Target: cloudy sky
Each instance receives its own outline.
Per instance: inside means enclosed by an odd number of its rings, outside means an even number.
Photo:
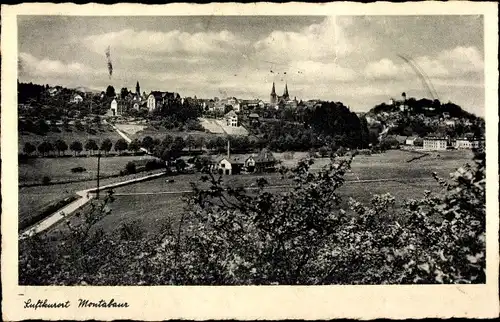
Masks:
[[[452,101],[477,114],[484,115],[484,65],[483,18],[479,16],[274,16],[116,17],[33,16],[18,16],[20,81],[75,87],[82,86],[103,91],[109,83],[118,90],[122,87],[133,89],[139,80],[142,91],[161,90],[180,92],[181,96],[259,98],[268,100],[272,82],[276,82],[277,93],[281,95],[286,81],[291,96],[306,100],[315,98],[341,101],[355,111],[366,111],[375,104],[386,101],[391,97],[399,98],[402,92],[417,98],[431,96],[421,78],[399,55],[409,57],[427,77],[441,101]],[[105,52],[109,45],[113,69],[111,80],[108,74]]]

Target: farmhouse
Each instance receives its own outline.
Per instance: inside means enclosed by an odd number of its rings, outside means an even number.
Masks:
[[[411,146],[415,145],[415,140],[419,137],[414,136],[410,136],[408,137],[407,137],[404,144],[410,146]]]
[[[217,157],[212,160],[213,164],[212,169],[221,174],[230,175],[242,173],[251,173],[274,172],[277,161],[273,154],[268,149],[263,149],[257,154],[244,154],[238,155]]]
[[[238,117],[235,111],[233,109],[226,114],[225,115],[224,119],[225,118],[227,126],[239,127],[238,121]]]
[[[424,138],[423,143],[423,149],[428,150],[446,150],[447,148],[448,139],[446,137],[442,136],[428,136]]]

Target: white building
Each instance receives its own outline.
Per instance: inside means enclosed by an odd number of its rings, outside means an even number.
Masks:
[[[239,101],[239,100],[234,97],[232,97],[227,99],[227,104],[232,106],[234,111],[238,113],[241,111],[241,105]]]
[[[108,116],[116,116],[120,115],[118,108],[118,103],[115,98],[113,100],[110,105],[110,108],[107,113]]]
[[[448,141],[446,137],[442,137],[430,136],[423,139],[423,149],[428,150],[446,150]]]
[[[455,142],[455,147],[458,149],[474,149],[481,148],[485,146],[485,142],[484,139],[472,138],[462,137],[464,138],[457,138]]]
[[[225,118],[227,126],[231,126],[235,127],[239,126],[238,123],[238,117],[235,111],[233,110],[231,111],[229,111],[225,116]]]
[[[415,138],[416,139],[418,138],[415,136],[411,136],[407,137],[405,141],[405,145],[413,146],[415,142]]]

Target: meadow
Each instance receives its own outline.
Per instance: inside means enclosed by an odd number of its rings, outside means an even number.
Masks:
[[[201,136],[207,139],[218,136],[223,136],[226,134],[217,134],[209,133],[201,131],[184,131],[168,130],[162,127],[161,126],[157,128],[150,126],[130,124],[116,124],[115,126],[121,131],[125,133],[129,138],[134,139],[142,140],[144,137],[149,136],[155,139],[163,140],[167,134],[173,137],[179,136],[185,138],[190,135],[196,138]]]
[[[43,177],[48,176],[51,180],[51,182],[66,181],[92,180],[97,178],[97,157],[68,157],[66,158],[33,158],[24,160],[19,165],[19,184],[27,184],[40,183]],[[117,175],[124,170],[127,163],[131,161],[138,163],[144,163],[148,160],[155,158],[148,155],[142,156],[115,156],[101,157],[100,166],[100,172],[102,177]],[[87,171],[76,173],[72,173],[71,168],[82,167]]]
[[[433,153],[421,159],[411,162],[406,162],[415,155],[404,151],[389,151],[386,153],[369,156],[355,156],[352,165],[352,171],[346,174],[346,183],[339,190],[342,200],[342,207],[347,207],[347,200],[351,197],[362,202],[369,202],[373,195],[378,194],[390,193],[394,196],[399,204],[408,199],[423,197],[425,189],[437,192],[441,189],[432,177],[432,171],[446,178],[459,167],[470,161],[471,153],[459,151],[442,153]],[[110,206],[112,210],[111,214],[100,222],[97,227],[109,232],[117,228],[120,224],[136,222],[148,233],[157,233],[161,228],[162,224],[172,221],[174,224],[178,222],[185,205],[183,198],[186,192],[191,190],[190,182],[196,182],[202,187],[207,185],[200,182],[200,173],[191,175],[180,175],[143,182],[132,185],[120,187],[114,190],[115,200]],[[289,182],[281,180],[278,173],[259,175],[245,175],[225,176],[223,180],[231,186],[254,187],[257,178],[262,177],[266,178],[274,191],[284,191]],[[314,168],[327,163],[329,159],[317,159]],[[364,182],[359,180],[378,180],[391,180],[385,181]],[[56,227],[56,231],[64,227]]]

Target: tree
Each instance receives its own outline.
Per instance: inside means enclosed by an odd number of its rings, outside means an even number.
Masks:
[[[127,174],[135,174],[136,172],[136,164],[133,162],[131,161],[126,164],[125,170]]]
[[[45,141],[38,145],[38,152],[43,156],[45,156],[54,150],[53,145],[49,142]]]
[[[195,147],[200,149],[200,151],[203,147],[205,143],[205,140],[203,136],[198,136],[195,140]]]
[[[129,92],[127,88],[125,87],[126,88],[121,88],[120,95],[121,99],[125,99],[128,96]]]
[[[81,142],[77,140],[75,141],[73,141],[70,145],[70,149],[74,152],[75,156],[80,153],[83,149],[83,146]]]
[[[62,152],[64,156],[65,151],[68,150],[68,146],[64,140],[63,140],[60,139],[55,142],[55,147],[59,154],[60,156],[61,152]]]
[[[181,136],[176,136],[172,144],[172,148],[177,151],[179,152],[181,151],[185,148],[186,144],[184,140]]]
[[[139,151],[140,149],[140,143],[138,139],[135,139],[130,142],[128,147],[130,151],[134,152],[135,153]]]
[[[128,146],[127,140],[126,142],[123,138],[121,138],[117,140],[114,147],[115,151],[119,152],[120,153],[126,150],[127,150]]]
[[[320,148],[319,151],[318,151],[321,157],[326,157],[328,154],[328,150],[327,148],[323,146],[323,147]]]
[[[182,173],[186,169],[187,165],[185,161],[183,159],[179,158],[180,159],[176,159],[175,163],[175,167],[178,173]]]
[[[106,90],[106,96],[109,98],[113,98],[117,95],[116,94],[114,87],[110,85],[109,84]]]
[[[36,133],[43,135],[44,135],[49,131],[49,127],[45,121],[46,120],[40,119],[36,122],[35,127],[35,129]]]
[[[105,154],[109,153],[113,145],[112,141],[108,138],[106,138],[101,144],[100,150],[101,150],[105,152]]]
[[[81,121],[80,120],[76,120],[74,124],[76,129],[79,131],[84,131],[85,128],[84,127]]]
[[[90,139],[86,142],[85,147],[86,150],[91,152],[91,156],[92,155],[94,151],[98,150],[99,148],[95,140],[91,139]]]
[[[36,146],[29,142],[26,142],[24,146],[23,151],[25,154],[30,155],[34,152],[36,151]]]
[[[193,136],[189,135],[188,135],[185,141],[185,145],[188,147],[189,151],[190,153],[191,151],[191,149],[195,147],[196,143],[195,138]]]
[[[154,141],[152,137],[151,136],[147,136],[143,138],[142,143],[142,147],[149,151],[150,150],[152,149],[154,145]]]

